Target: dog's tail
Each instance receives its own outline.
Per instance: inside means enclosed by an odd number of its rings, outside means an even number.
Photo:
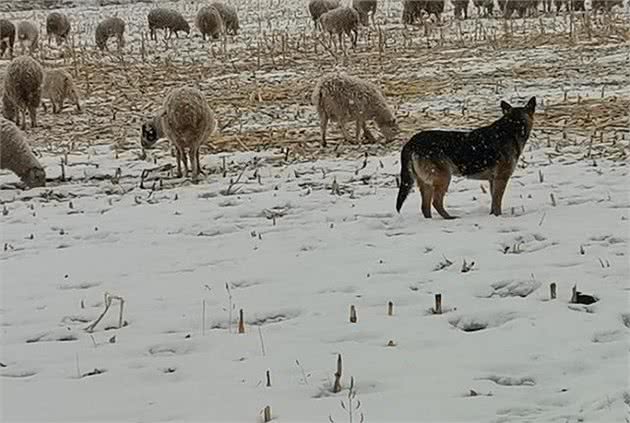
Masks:
[[[413,187],[414,183],[411,167],[412,151],[412,147],[409,141],[403,148],[401,152],[401,168],[399,192],[397,196],[396,207],[397,212],[400,212],[401,208],[409,193]]]

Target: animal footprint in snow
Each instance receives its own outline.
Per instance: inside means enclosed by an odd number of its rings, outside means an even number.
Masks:
[[[547,238],[540,234],[526,234],[524,235],[519,235],[508,241],[501,243],[501,251],[505,254],[512,254],[531,253],[556,245],[557,242],[547,240]]]
[[[500,326],[510,321],[519,317],[518,313],[509,311],[489,312],[483,312],[459,315],[449,319],[449,323],[455,327],[465,332],[472,332]]]
[[[478,297],[489,298],[496,296],[503,298],[508,297],[527,297],[542,285],[539,281],[529,279],[527,280],[506,280],[493,283],[490,287],[490,292],[483,293]]]

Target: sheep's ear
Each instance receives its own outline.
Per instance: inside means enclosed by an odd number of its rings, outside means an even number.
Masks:
[[[534,114],[536,106],[536,98],[534,97],[532,97],[528,102],[525,107],[525,109],[530,115],[533,114]]]
[[[510,104],[505,101],[501,101],[500,105],[504,115],[506,115],[511,111],[512,107]]]

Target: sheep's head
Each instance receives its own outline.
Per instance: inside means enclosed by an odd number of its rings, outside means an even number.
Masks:
[[[395,118],[381,122],[377,122],[380,130],[387,141],[391,141],[396,138],[396,137],[400,132],[400,128]]]
[[[30,188],[41,187],[45,186],[46,179],[46,175],[44,169],[40,167],[34,167],[29,169],[27,173],[21,177],[22,182]]]
[[[141,131],[142,131],[141,138],[141,143],[142,147],[146,149],[150,149],[154,147],[157,142],[160,138],[159,131],[153,119],[145,122],[142,126]]]

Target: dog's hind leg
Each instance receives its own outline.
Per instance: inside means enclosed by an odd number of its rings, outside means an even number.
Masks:
[[[451,215],[445,210],[444,205],[444,197],[447,192],[451,177],[448,172],[444,172],[434,178],[433,187],[434,192],[433,195],[433,205],[437,212],[445,219],[454,219],[457,217]]]
[[[417,177],[417,185],[418,185],[422,200],[421,209],[422,214],[426,218],[432,218],[431,211],[431,204],[434,192],[433,186],[424,182]]]

